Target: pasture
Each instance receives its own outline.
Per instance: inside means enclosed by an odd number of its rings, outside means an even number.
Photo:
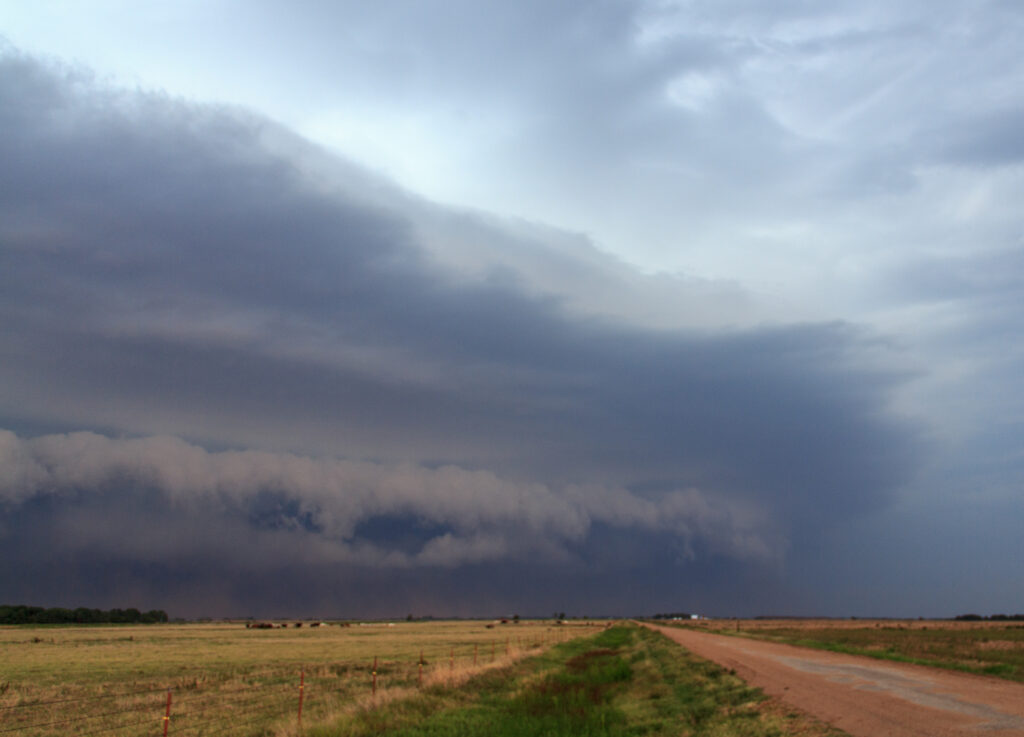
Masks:
[[[250,630],[242,623],[121,626],[0,627],[0,736],[39,737],[61,734],[161,734],[170,692],[169,734],[216,735],[289,734],[298,726],[300,691],[304,724],[314,724],[342,711],[358,708],[369,700],[392,698],[424,685],[458,681],[474,673],[506,664],[560,641],[598,631],[599,627],[530,622],[506,625],[465,621],[457,622],[412,622],[309,626]]]

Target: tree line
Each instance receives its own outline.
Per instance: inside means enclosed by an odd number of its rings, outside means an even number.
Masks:
[[[38,607],[21,605],[0,605],[0,624],[115,624],[167,623],[168,614],[162,610],[152,610],[143,612],[135,608],[103,610],[80,607],[75,609]]]

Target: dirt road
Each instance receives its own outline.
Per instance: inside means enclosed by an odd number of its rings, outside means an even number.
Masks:
[[[1024,736],[1024,685],[999,679],[802,648],[787,645],[674,628],[653,627],[697,655],[733,669],[740,677],[769,694],[856,737],[951,737],[965,735],[993,737]]]

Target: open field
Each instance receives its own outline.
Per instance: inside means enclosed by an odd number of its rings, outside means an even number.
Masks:
[[[994,676],[1024,682],[1024,622],[917,620],[806,620],[774,619],[770,620],[701,620],[681,625],[704,630],[758,638],[845,653],[865,655],[882,659],[928,665]]]
[[[301,677],[302,733],[322,737],[381,734],[514,734],[675,735],[692,733],[757,737],[839,734],[768,701],[725,670],[691,656],[661,636],[631,625],[610,628],[610,623],[575,623],[562,626],[533,622],[492,626],[482,622],[400,623],[385,625],[250,630],[239,624],[0,628],[0,736],[45,737],[56,735],[162,735],[168,690],[172,696],[168,735],[263,735],[284,737],[298,733]],[[377,691],[372,692],[375,658]]]
[[[170,734],[245,735],[286,732],[297,724],[300,684],[302,688],[304,724],[312,724],[330,714],[359,704],[371,697],[375,659],[378,698],[425,684],[456,679],[526,656],[556,642],[599,631],[597,626],[527,622],[504,625],[475,621],[354,625],[250,630],[242,624],[212,624],[68,627],[0,627],[0,735],[32,737],[61,734],[153,734],[152,724],[161,729],[169,689],[172,701]]]

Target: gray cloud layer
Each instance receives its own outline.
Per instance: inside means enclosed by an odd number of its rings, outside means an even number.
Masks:
[[[312,560],[382,567],[453,566],[538,553],[566,558],[565,544],[583,541],[593,523],[640,532],[670,532],[689,548],[693,541],[740,558],[771,558],[779,542],[763,539],[757,512],[719,499],[707,499],[696,490],[674,491],[649,500],[619,488],[570,486],[556,491],[542,484],[511,483],[485,471],[470,471],[449,465],[437,468],[380,464],[253,451],[209,452],[171,437],[114,440],[90,432],[45,436],[25,441],[4,430],[0,434],[0,500],[12,510],[46,497],[62,500],[84,495],[158,494],[160,502],[200,518],[221,516],[248,524],[263,537],[268,531],[278,535],[278,543],[269,550],[238,548],[222,539],[201,541],[238,566],[266,566],[271,555],[279,561],[283,545],[297,564]],[[153,530],[140,531],[137,537],[110,534],[109,528],[93,529],[76,526],[75,543],[103,546],[138,559],[174,557],[176,550],[154,544]],[[359,525],[378,518],[414,521],[424,532],[420,549],[409,551],[361,539]]]
[[[55,560],[144,562],[149,551],[179,562],[176,577],[202,566],[191,557],[197,550],[216,552],[225,575],[263,566],[267,559],[360,567],[457,566],[507,561],[599,564],[601,543],[618,540],[622,560],[648,561],[672,548],[685,559],[781,562],[789,539],[883,508],[914,467],[919,440],[890,410],[891,393],[907,377],[878,368],[885,346],[850,326],[830,323],[712,331],[642,326],[628,295],[665,292],[665,280],[624,273],[580,238],[431,206],[342,161],[332,161],[263,118],[233,109],[195,106],[162,96],[109,90],[83,75],[9,53],[0,58],[0,329],[0,418],[22,435],[3,434],[4,554],[18,557],[27,537],[52,541]],[[562,299],[544,274],[546,265],[609,287],[609,305],[585,288]],[[490,254],[522,249],[530,258],[481,258],[470,268],[452,268],[471,247]],[[32,428],[101,430],[27,439]],[[717,287],[680,281],[672,289],[717,292]],[[144,534],[161,518],[162,534]]]

